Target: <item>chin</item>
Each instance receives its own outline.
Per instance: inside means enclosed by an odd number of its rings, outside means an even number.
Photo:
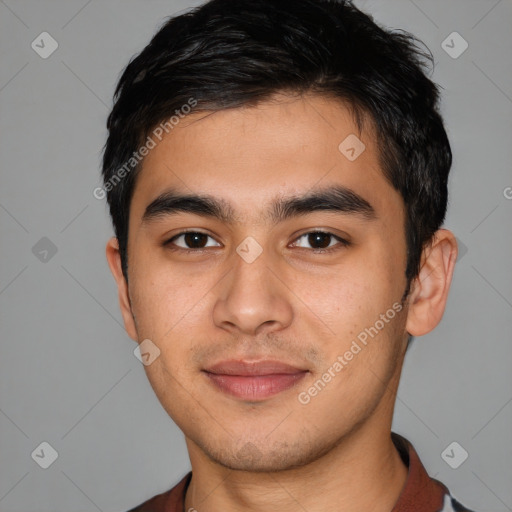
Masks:
[[[278,472],[288,470],[306,465],[319,458],[325,453],[329,451],[329,447],[324,447],[324,449],[311,447],[309,451],[306,448],[309,443],[298,441],[292,445],[285,441],[273,446],[269,446],[268,442],[263,441],[258,445],[248,441],[239,448],[235,447],[229,451],[225,449],[217,450],[203,449],[210,459],[222,466],[231,470],[260,473],[265,473]]]

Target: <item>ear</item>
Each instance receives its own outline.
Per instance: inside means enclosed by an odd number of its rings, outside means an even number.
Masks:
[[[407,332],[414,336],[421,336],[433,330],[441,321],[445,308],[458,252],[457,243],[454,235],[449,230],[441,229],[434,234],[431,244],[423,250],[422,261],[419,274],[412,283],[406,327]]]
[[[126,332],[134,341],[138,341],[138,337],[133,314],[131,308],[131,303],[129,295],[128,286],[125,278],[122,272],[121,259],[117,237],[113,237],[107,242],[106,249],[106,256],[108,264],[117,284],[118,290],[118,295],[120,307],[124,322]]]

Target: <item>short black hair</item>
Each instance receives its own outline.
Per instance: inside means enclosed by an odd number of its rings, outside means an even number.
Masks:
[[[407,292],[411,281],[419,273],[422,251],[444,221],[448,199],[447,184],[452,158],[450,146],[439,110],[439,86],[426,77],[433,64],[432,53],[417,39],[406,31],[385,29],[347,0],[212,0],[186,13],[168,19],[145,48],[125,67],[114,94],[114,104],[107,122],[108,136],[103,155],[103,178],[112,220],[119,245],[124,277],[128,279],[127,247],[129,210],[137,175],[144,160],[132,158],[158,125],[185,111],[210,111],[256,105],[277,93],[303,94],[313,93],[338,99],[351,109],[360,132],[368,118],[377,137],[380,164],[385,177],[402,196],[405,206],[405,233],[407,244]]]

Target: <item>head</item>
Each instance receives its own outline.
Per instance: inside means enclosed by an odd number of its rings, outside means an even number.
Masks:
[[[409,336],[430,332],[442,317],[456,257],[456,243],[451,233],[441,228],[446,210],[451,151],[439,110],[439,89],[425,74],[430,57],[409,33],[385,31],[349,2],[328,0],[214,0],[188,13],[168,20],[144,50],[128,64],[117,86],[103,162],[104,185],[116,235],[107,246],[107,258],[118,285],[120,304],[128,334],[139,343],[148,338],[161,354],[145,369],[160,401],[198,451],[228,467],[253,470],[281,469],[316,459],[358,426],[371,425],[385,432],[390,426],[395,393]],[[224,394],[211,384],[205,370],[224,359],[278,359],[298,367],[306,373],[294,387],[266,399],[244,400]]]

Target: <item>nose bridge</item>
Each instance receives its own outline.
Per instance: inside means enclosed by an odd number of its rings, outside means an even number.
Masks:
[[[248,237],[237,248],[232,261],[233,266],[228,278],[224,281],[214,309],[214,321],[219,326],[234,328],[253,334],[264,324],[268,326],[272,325],[274,329],[281,329],[290,323],[292,316],[292,307],[290,303],[286,288],[268,267],[273,264],[269,260],[269,255],[255,240]]]

